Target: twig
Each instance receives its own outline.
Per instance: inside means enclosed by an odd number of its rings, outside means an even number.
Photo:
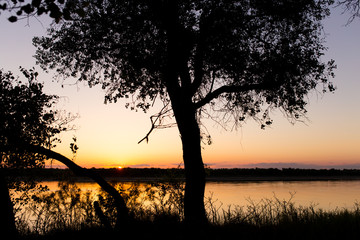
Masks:
[[[139,144],[145,140],[148,144],[150,134],[151,134],[154,129],[159,128],[157,129],[169,128],[174,126],[177,124],[166,124],[164,125],[162,120],[172,109],[168,107],[170,103],[171,102],[169,102],[164,105],[164,107],[158,112],[160,113],[151,116],[150,119],[151,123],[151,127],[147,134],[137,143]]]

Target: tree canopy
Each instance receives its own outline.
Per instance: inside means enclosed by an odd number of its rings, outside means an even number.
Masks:
[[[326,49],[323,44],[321,20],[330,13],[327,8],[328,1],[212,1],[208,0],[194,1],[175,1],[173,8],[167,1],[113,1],[98,1],[88,6],[87,13],[83,18],[73,16],[73,20],[54,27],[49,30],[49,37],[35,38],[34,42],[38,49],[36,58],[44,69],[56,69],[58,74],[68,77],[75,77],[80,81],[87,81],[90,86],[101,84],[106,91],[106,102],[115,101],[119,98],[135,98],[131,105],[146,110],[157,97],[167,100],[166,74],[170,66],[168,61],[170,37],[176,39],[174,49],[176,70],[179,80],[175,84],[177,89],[192,98],[193,106],[201,112],[207,104],[214,110],[234,113],[235,121],[241,120],[248,116],[255,117],[264,124],[270,124],[269,109],[280,108],[291,117],[298,118],[306,112],[306,94],[321,84],[324,90],[334,90],[333,85],[328,81],[334,67],[333,62],[321,63],[321,57]]]
[[[11,72],[6,72],[0,69],[0,111],[1,115],[0,122],[0,196],[0,230],[7,232],[11,230],[8,234],[14,234],[15,230],[15,222],[12,205],[9,195],[8,186],[5,179],[3,170],[14,168],[19,169],[44,167],[45,160],[49,158],[56,159],[68,167],[77,175],[91,178],[103,188],[108,194],[114,198],[115,204],[117,211],[117,224],[119,225],[128,220],[128,212],[123,198],[116,190],[99,175],[85,168],[80,167],[71,160],[64,156],[51,150],[59,140],[56,136],[61,132],[71,129],[68,123],[72,121],[76,117],[69,114],[64,117],[61,112],[54,109],[54,104],[57,103],[58,97],[54,95],[48,95],[43,92],[43,84],[37,82],[38,73],[33,69],[27,70],[21,67],[20,69],[25,78],[24,83]],[[36,187],[33,181],[27,181],[22,184],[14,184],[15,190],[28,190]],[[74,139],[75,143],[70,144],[71,151],[75,152],[78,148]]]
[[[43,165],[45,160],[44,156],[34,153],[25,153],[22,148],[24,144],[40,146],[47,148],[53,147],[58,140],[55,136],[62,131],[66,130],[66,124],[69,119],[64,121],[59,118],[58,112],[53,107],[57,101],[58,97],[54,95],[48,95],[43,92],[43,85],[37,81],[38,73],[33,69],[27,70],[23,68],[20,69],[26,81],[22,81],[12,73],[0,70],[0,110],[1,114],[0,127],[1,163],[1,167],[12,168],[38,167]]]

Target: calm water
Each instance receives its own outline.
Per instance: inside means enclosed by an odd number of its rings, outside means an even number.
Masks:
[[[298,206],[307,206],[315,204],[317,208],[321,208],[325,210],[329,210],[339,208],[345,208],[349,209],[353,208],[355,202],[360,202],[360,179],[353,181],[306,181],[284,182],[280,181],[272,182],[209,182],[206,186],[206,198],[211,197],[217,206],[221,206],[226,208],[230,205],[237,205],[244,206],[249,205],[249,201],[258,202],[262,199],[273,199],[275,195],[278,199],[287,201],[293,196],[293,201]],[[83,190],[97,191],[99,188],[96,183],[87,182],[85,183],[76,183]],[[52,190],[56,190],[58,182],[43,182]]]
[[[268,198],[270,199],[275,197],[281,200],[289,200],[293,196],[293,202],[295,202],[297,206],[308,206],[312,204],[315,204],[317,208],[329,210],[337,208],[344,208],[351,209],[358,200],[360,201],[360,181],[298,181],[294,182],[261,182],[239,183],[211,183],[207,185],[206,192],[209,193],[213,192],[213,198],[217,198],[219,202],[222,202],[224,207],[230,204],[236,204],[241,206],[248,205],[250,200],[258,203],[261,199]]]

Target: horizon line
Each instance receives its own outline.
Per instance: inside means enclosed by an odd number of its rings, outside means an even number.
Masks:
[[[344,164],[316,164],[294,163],[286,163],[278,162],[276,163],[262,163],[240,164],[214,163],[209,163],[211,164],[204,163],[205,168],[216,169],[234,169],[238,168],[245,169],[252,169],[256,168],[269,169],[285,169],[289,168],[298,169],[313,169],[317,170],[324,169],[360,169],[360,163]],[[141,169],[151,168],[170,169],[179,168],[184,169],[183,164],[168,164],[164,165],[152,164],[148,164],[120,165],[109,165],[94,164],[87,166],[81,166],[89,169],[93,168],[98,169],[107,169],[120,168],[118,169],[127,168],[137,168]],[[67,167],[61,164],[53,164],[50,166],[46,165],[45,168],[62,169],[66,169]]]

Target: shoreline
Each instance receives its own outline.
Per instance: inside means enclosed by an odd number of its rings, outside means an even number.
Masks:
[[[269,176],[245,176],[241,177],[237,176],[238,177],[210,177],[206,178],[206,183],[217,183],[215,182],[224,183],[230,183],[253,182],[282,182],[311,181],[360,181],[360,176],[292,176],[283,177]],[[185,178],[177,178],[155,177],[105,177],[104,179],[109,182],[164,182],[181,181],[185,181]],[[70,180],[76,183],[81,183],[94,182],[94,180],[83,177],[72,177],[69,179],[45,178],[38,181],[42,182],[63,181]]]

